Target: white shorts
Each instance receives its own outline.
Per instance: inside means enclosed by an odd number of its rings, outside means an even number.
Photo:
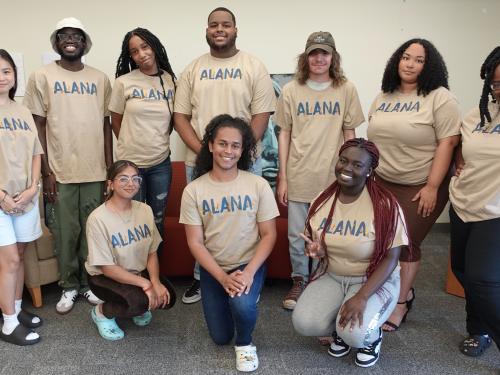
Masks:
[[[30,211],[20,216],[11,216],[6,214],[0,209],[0,246],[6,246],[21,242],[30,242],[42,236],[42,233],[38,203],[30,210]]]

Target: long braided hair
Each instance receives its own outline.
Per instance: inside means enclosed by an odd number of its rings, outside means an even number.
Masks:
[[[123,39],[121,51],[117,64],[115,78],[117,78],[138,68],[138,66],[131,57],[129,50],[129,41],[133,36],[137,36],[146,42],[150,46],[154,53],[158,71],[158,75],[160,82],[170,115],[169,134],[173,131],[173,108],[171,108],[165,88],[162,76],[162,71],[167,72],[171,77],[174,87],[174,92],[176,89],[176,77],[173,71],[165,48],[159,39],[147,29],[138,27],[133,30],[128,32]],[[172,96],[172,103],[174,99]]]
[[[491,115],[488,108],[489,98],[490,94],[494,102],[496,102],[496,98],[494,96],[490,86],[492,82],[492,78],[497,67],[500,63],[500,46],[497,46],[487,57],[481,67],[480,76],[484,81],[482,93],[479,104],[480,116],[481,121],[480,126],[483,127],[486,121],[491,123]]]
[[[376,182],[373,171],[372,172],[366,181],[366,186],[373,205],[375,234],[375,248],[366,273],[367,278],[371,276],[379,264],[386,256],[392,245],[396,233],[399,216],[399,206],[396,199],[391,193]],[[322,230],[320,241],[326,249],[325,239],[326,231],[331,224],[333,215],[341,188],[336,180],[330,186],[325,189],[311,205],[306,221],[306,230],[312,239],[313,230],[311,226],[311,219],[328,201],[333,195],[333,201],[325,224]],[[365,150],[371,156],[371,168],[373,170],[378,166],[379,156],[379,151],[375,144],[362,138],[356,138],[347,141],[340,147],[339,156],[348,148],[355,147]],[[328,268],[328,256],[322,257],[311,278],[313,281],[325,273]]]

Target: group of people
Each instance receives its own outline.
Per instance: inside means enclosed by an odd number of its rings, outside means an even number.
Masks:
[[[61,58],[30,75],[23,105],[14,101],[17,84],[16,66],[7,51],[0,50],[0,304],[4,318],[0,339],[19,345],[35,344],[41,337],[34,331],[43,321],[22,307],[23,255],[26,244],[42,236],[38,206],[39,183],[42,179],[46,223],[54,236],[63,292],[55,310],[62,315],[70,312],[79,295],[92,304],[91,317],[103,338],[114,341],[125,337],[115,318],[131,318],[138,327],[151,323],[151,310],[172,308],[177,298],[172,284],[160,274],[158,256],[163,236],[163,223],[171,180],[170,135],[174,128],[187,146],[186,167],[187,185],[182,196],[180,222],[184,224],[189,247],[196,261],[192,284],[182,297],[184,304],[201,300],[209,334],[217,345],[235,343],[236,369],[251,372],[258,368],[258,355],[252,339],[266,270],[265,262],[276,241],[275,219],[279,214],[277,203],[288,206],[288,234],[293,285],[283,300],[283,308],[293,310],[292,322],[298,334],[329,338],[329,355],[343,357],[356,347],[355,363],[363,368],[373,366],[379,357],[383,331],[395,331],[404,323],[415,299],[414,283],[420,263],[422,242],[450,199],[452,269],[465,289],[468,337],[460,344],[460,350],[468,356],[479,356],[493,341],[500,346],[500,279],[498,275],[500,219],[500,46],[493,49],[479,72],[484,82],[480,105],[461,120],[458,103],[448,89],[448,73],[442,57],[431,42],[414,38],[402,44],[389,59],[382,78],[382,92],[376,96],[368,115],[368,140],[357,138],[355,129],[365,120],[355,86],[344,76],[333,36],[323,31],[311,33],[299,58],[294,80],[285,85],[277,102],[267,69],[257,58],[236,48],[237,29],[235,15],[222,6],[210,12],[205,35],[210,51],[191,62],[177,81],[164,46],[148,29],[136,28],[125,35],[118,60],[113,88],[105,74],[81,62],[93,43],[81,21],[68,17],[59,22],[49,40]],[[274,112],[273,120],[279,128],[279,177],[276,198],[268,183],[261,177],[260,141]],[[113,163],[112,133],[117,137],[117,161]]]

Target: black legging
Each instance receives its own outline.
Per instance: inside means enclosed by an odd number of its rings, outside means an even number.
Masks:
[[[450,207],[451,239],[451,264],[453,272],[465,290],[467,321],[467,330],[470,335],[490,334],[500,350],[500,218],[482,221],[465,223],[461,220],[452,207]]]
[[[148,310],[149,304],[149,300],[147,295],[140,287],[128,284],[123,284],[118,282],[103,275],[88,276],[89,287],[92,291],[99,299],[103,300],[102,311],[107,318],[130,318],[144,314]],[[175,304],[176,298],[175,290],[169,280],[160,275],[160,282],[168,289],[170,296],[170,302],[165,308],[166,310]],[[147,273],[142,276],[147,277]]]

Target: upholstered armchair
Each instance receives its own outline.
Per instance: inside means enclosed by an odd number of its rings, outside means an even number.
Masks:
[[[52,235],[44,223],[44,215],[42,197],[40,197],[40,210],[43,235],[39,239],[28,244],[24,256],[25,280],[25,284],[32,298],[33,307],[42,307],[42,299],[41,286],[58,281],[59,275],[57,259],[54,253],[54,247]]]

